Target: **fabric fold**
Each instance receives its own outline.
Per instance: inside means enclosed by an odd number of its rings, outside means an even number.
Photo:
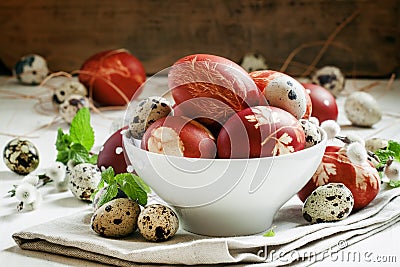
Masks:
[[[100,237],[91,230],[90,226],[91,208],[77,214],[35,226],[14,234],[13,238],[20,248],[46,252],[95,261],[111,265],[128,266],[133,263],[140,264],[180,264],[189,265],[250,263],[255,264],[259,263],[265,266],[282,266],[287,264],[305,266],[328,257],[346,247],[383,230],[400,221],[400,188],[387,190],[383,189],[374,201],[364,209],[354,213],[345,220],[331,223],[309,224],[301,217],[301,204],[281,207],[275,218],[274,223],[276,235],[272,237],[265,237],[261,234],[249,236],[245,236],[218,238],[202,236],[179,230],[176,236],[167,242],[155,243],[144,240],[137,232],[131,236],[119,239],[115,239]]]

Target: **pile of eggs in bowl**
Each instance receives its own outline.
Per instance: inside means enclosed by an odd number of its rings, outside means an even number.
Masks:
[[[290,198],[305,185],[315,171],[323,155],[327,138],[325,133],[315,120],[309,120],[312,108],[311,100],[303,85],[295,79],[281,72],[269,70],[260,70],[248,73],[240,66],[228,59],[214,55],[196,54],[179,59],[166,72],[168,74],[163,85],[163,94],[151,95],[138,102],[134,97],[127,110],[124,120],[130,124],[123,138],[126,158],[136,171],[160,197],[176,210],[184,229],[200,234],[221,236],[251,234],[260,232],[268,228],[276,211]],[[150,78],[144,85],[142,92],[152,92],[154,78]]]

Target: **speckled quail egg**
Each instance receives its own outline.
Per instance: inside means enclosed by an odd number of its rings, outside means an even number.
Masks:
[[[266,60],[263,55],[256,53],[248,53],[246,54],[245,54],[240,64],[246,71],[250,72],[258,70],[264,70],[268,68],[267,63],[266,65]]]
[[[53,96],[53,100],[54,104],[59,105],[65,101],[70,95],[74,94],[76,95],[87,96],[88,94],[86,87],[81,83],[78,81],[70,79],[66,81],[59,86],[54,90]]]
[[[292,114],[295,118],[300,119],[305,115],[307,108],[308,101],[306,95],[306,91],[302,84],[292,77],[286,74],[277,71],[269,70],[262,70],[258,71],[254,71],[249,74],[259,89],[263,94],[269,105],[280,108]]]
[[[169,239],[174,236],[177,231],[179,227],[179,223],[178,218],[174,211],[170,208],[166,206],[159,204],[154,204],[145,207],[140,214],[138,220],[138,228],[142,236],[146,239],[150,241],[164,241]]]
[[[388,140],[380,138],[375,137],[373,138],[367,139],[365,142],[365,148],[369,151],[374,152],[380,149],[384,149],[387,148],[388,144]]]
[[[139,102],[134,111],[133,116],[129,124],[129,130],[133,138],[140,139],[142,138],[147,128],[158,119],[168,116],[172,112],[172,107],[169,101],[164,98],[156,96],[151,96]]]
[[[312,83],[322,86],[328,90],[336,97],[344,90],[345,81],[345,77],[344,75],[338,67],[332,66],[324,66],[316,71],[311,77]]]
[[[92,194],[96,189],[101,179],[101,172],[97,166],[92,164],[86,163],[82,163],[75,166],[67,173],[68,187],[71,191],[75,197],[82,200],[89,201]]]
[[[140,210],[138,203],[127,198],[119,198],[110,201],[105,204],[95,211],[91,219],[91,226],[92,230],[102,236],[111,237],[120,237],[128,235],[134,232],[137,228],[137,222]]]
[[[39,163],[39,155],[38,150],[32,142],[28,140],[24,140],[16,138],[7,143],[3,151],[3,158],[4,162],[9,169],[14,172],[20,175],[26,175],[32,172],[38,167]]]
[[[351,192],[344,184],[340,183],[330,183],[325,185],[317,187],[310,195],[305,201],[303,207],[302,211],[304,219],[312,223],[331,222],[345,219],[351,212],[353,208],[354,204],[354,200],[353,196]]]
[[[71,94],[65,101],[59,105],[59,113],[67,123],[71,123],[76,114],[81,108],[85,107],[89,107],[89,102],[87,98],[83,96],[75,94]]]
[[[382,112],[377,102],[371,94],[364,92],[353,92],[346,98],[344,106],[346,116],[355,126],[370,127],[381,120],[382,116]]]
[[[313,146],[321,142],[322,138],[320,130],[319,131],[318,126],[308,120],[304,119],[300,119],[301,127],[302,125],[305,135],[305,139],[306,143],[305,144],[305,148],[308,148]]]
[[[15,65],[13,71],[17,78],[19,82],[29,85],[36,85],[41,83],[48,75],[49,71],[46,60],[42,56],[34,54],[30,54],[22,57]]]

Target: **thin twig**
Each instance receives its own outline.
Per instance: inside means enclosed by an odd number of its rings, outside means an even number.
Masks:
[[[343,28],[357,17],[360,12],[360,10],[359,9],[354,12],[348,17],[334,30],[326,41],[324,45],[309,66],[303,73],[301,76],[307,76],[311,73],[326,51],[333,41],[334,39]]]

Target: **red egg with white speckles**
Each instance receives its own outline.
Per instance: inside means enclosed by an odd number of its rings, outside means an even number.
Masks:
[[[91,92],[94,101],[101,105],[120,106],[128,104],[131,99],[146,79],[146,74],[142,63],[128,51],[123,49],[116,50],[104,51],[94,55],[85,61],[80,70],[79,81],[85,85]]]
[[[347,147],[328,146],[325,152],[321,162],[317,170],[309,181],[297,194],[302,201],[305,201],[310,194],[318,187],[330,183],[343,183],[352,192],[354,199],[354,205],[353,210],[360,210],[369,204],[377,195],[380,189],[380,179],[379,174],[374,166],[368,160],[362,164],[355,164],[351,162],[346,153]]]
[[[128,166],[124,156],[124,150],[122,142],[122,134],[127,131],[127,125],[114,133],[106,140],[101,149],[98,155],[97,165],[99,169],[103,168],[113,167],[115,174],[121,173],[125,173],[133,170],[128,170]]]
[[[302,127],[299,121],[292,115],[288,112],[280,108],[265,106],[256,106],[241,111],[233,115],[223,126],[217,138],[217,148],[219,158],[251,158],[273,156],[291,153],[304,149],[305,145],[305,135]]]

